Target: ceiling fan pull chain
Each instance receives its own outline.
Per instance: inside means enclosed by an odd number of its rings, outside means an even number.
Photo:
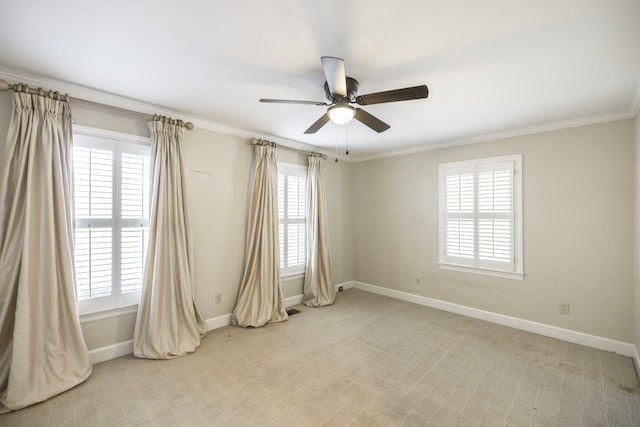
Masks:
[[[346,154],[348,157],[349,153],[349,130],[348,126],[345,127],[346,137]]]

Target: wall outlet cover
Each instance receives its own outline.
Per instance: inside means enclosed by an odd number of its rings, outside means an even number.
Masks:
[[[570,313],[570,304],[568,303],[560,303],[559,306],[559,312],[560,314],[569,315]]]

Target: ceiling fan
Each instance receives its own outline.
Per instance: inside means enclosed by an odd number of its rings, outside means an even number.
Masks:
[[[272,103],[280,103],[328,106],[327,112],[308,128],[304,134],[314,134],[331,120],[338,124],[345,124],[354,118],[380,134],[390,128],[388,124],[360,108],[354,107],[348,104],[367,105],[417,99],[428,98],[428,89],[426,85],[417,86],[362,95],[357,95],[359,82],[353,78],[346,76],[343,58],[324,56],[321,59],[326,81],[324,85],[325,94],[330,103],[324,102],[276,99],[260,99],[259,102]]]

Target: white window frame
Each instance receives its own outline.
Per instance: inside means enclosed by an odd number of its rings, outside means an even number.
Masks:
[[[140,296],[139,292],[120,294],[120,265],[114,262],[112,266],[112,284],[114,291],[111,296],[92,298],[78,301],[78,309],[81,322],[91,321],[136,312]],[[73,125],[74,145],[83,146],[102,147],[113,151],[116,156],[124,152],[131,154],[150,154],[151,138],[78,125]],[[90,220],[74,218],[74,228],[99,224],[104,226],[111,224],[113,231],[112,240],[115,252],[119,253],[120,243],[120,229],[133,220],[120,218],[118,214],[111,219],[98,219]],[[120,212],[120,197],[119,190],[116,186],[113,197],[114,211]],[[114,176],[120,173],[120,162],[114,162]],[[149,227],[149,221],[148,217],[140,226]]]
[[[524,275],[523,264],[522,213],[522,154],[511,155],[439,164],[439,267],[442,269],[494,276],[518,280],[523,280]],[[480,171],[493,167],[504,168],[507,163],[513,168],[511,191],[511,211],[507,213],[488,214],[479,212],[478,205],[478,175]],[[511,251],[513,258],[508,262],[482,261],[478,254],[478,228],[479,219],[488,217],[511,220]],[[473,211],[455,214],[447,214],[446,199],[446,176],[456,175],[460,173],[473,174]],[[447,243],[446,226],[447,218],[458,217],[473,220],[473,253],[470,257],[452,256],[446,253]]]
[[[289,176],[301,176],[305,178],[304,193],[304,198],[305,206],[303,218],[288,218],[288,196],[286,190],[284,196],[284,217],[280,217],[280,212],[278,216],[279,220],[279,227],[284,224],[284,231],[280,239],[280,264],[281,262],[280,272],[281,278],[285,278],[290,279],[303,276],[306,268],[306,247],[307,243],[306,228],[306,210],[307,197],[306,192],[307,166],[283,162],[278,162],[278,175],[285,175],[285,189],[287,182]],[[303,255],[304,259],[303,263],[291,266],[287,266],[288,261],[287,256],[288,252],[287,227],[290,224],[302,224],[304,232],[304,250]],[[277,197],[280,198],[280,193]]]

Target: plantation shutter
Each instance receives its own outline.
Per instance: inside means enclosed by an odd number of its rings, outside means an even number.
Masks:
[[[477,210],[478,246],[478,267],[495,268],[513,271],[514,265],[514,255],[513,251],[514,233],[514,168],[513,161],[495,164],[481,165],[477,166],[478,192]]]
[[[121,156],[121,204],[120,269],[120,291],[122,295],[133,293],[139,293],[142,283],[149,228],[150,160],[148,155],[123,152]]]
[[[114,194],[113,181],[114,163],[112,147],[101,148],[83,147],[75,145],[73,150],[75,207],[76,225],[74,258],[75,262],[77,296],[80,301],[94,298],[111,296],[112,292],[113,261],[113,217]]]
[[[304,168],[285,164],[278,164],[278,200],[281,276],[303,272],[306,260],[306,227],[305,223],[306,207],[306,172]]]
[[[447,169],[444,176],[445,208],[445,256],[459,264],[473,266],[475,262],[475,182],[473,166],[465,168],[455,168]]]
[[[77,294],[80,311],[85,312],[138,302],[141,286],[147,247],[149,220],[150,171],[149,150],[147,146],[75,134],[73,152],[75,211],[75,243],[74,254]]]
[[[454,165],[441,168],[441,231],[441,260],[447,264],[504,271],[515,272],[515,196],[514,192],[515,182],[515,161],[502,162],[480,162],[476,164]]]
[[[289,175],[287,189],[287,208],[288,214],[287,216],[289,221],[287,229],[287,267],[292,268],[296,266],[304,265],[306,259],[305,238],[305,202],[306,204],[305,191],[306,185],[304,176],[297,175]]]
[[[285,253],[286,242],[285,241],[285,235],[284,231],[286,226],[285,221],[285,203],[286,197],[285,188],[286,176],[281,165],[278,172],[278,192],[277,196],[278,206],[279,230],[279,244],[280,266],[280,270],[283,271],[286,262]]]

